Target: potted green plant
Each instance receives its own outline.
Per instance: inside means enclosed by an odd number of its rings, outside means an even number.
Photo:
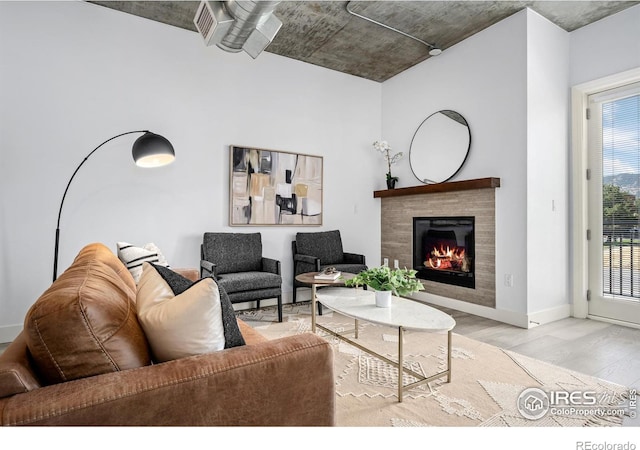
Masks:
[[[353,278],[345,281],[345,286],[356,287],[366,285],[373,289],[376,295],[376,305],[380,307],[389,307],[391,304],[391,295],[401,296],[410,294],[424,289],[423,285],[416,278],[417,271],[410,269],[391,269],[387,266],[381,266],[370,268],[360,272]]]

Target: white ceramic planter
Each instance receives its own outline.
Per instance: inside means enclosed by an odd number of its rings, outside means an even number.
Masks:
[[[392,292],[390,291],[375,291],[375,297],[376,305],[377,307],[388,308],[391,306],[391,302]]]

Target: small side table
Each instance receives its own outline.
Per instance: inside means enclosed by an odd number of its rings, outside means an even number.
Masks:
[[[316,279],[315,276],[321,272],[308,272],[297,275],[295,279],[300,282],[311,285],[311,303],[312,325],[312,330],[315,334],[316,328],[316,303],[319,316],[322,315],[322,305],[317,300],[316,296],[317,286],[344,286],[344,282],[355,277],[355,274],[351,273],[342,272],[340,277],[335,280]]]

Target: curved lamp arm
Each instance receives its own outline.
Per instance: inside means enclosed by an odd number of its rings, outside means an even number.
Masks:
[[[152,133],[147,130],[137,130],[123,133],[110,138],[101,143],[88,154],[76,168],[68,182],[64,191],[60,205],[57,220],[55,239],[54,261],[53,268],[53,282],[57,279],[58,252],[59,248],[60,223],[62,211],[65,199],[71,183],[78,172],[91,155],[104,145],[113,140],[125,135],[139,133],[144,133],[144,135],[137,139],[133,145],[133,153],[134,159],[137,163],[143,159],[158,154],[165,159],[155,160],[155,164],[144,163],[140,164],[146,167],[150,167],[162,165],[170,163],[173,159],[175,154],[172,146],[168,140],[161,136]]]

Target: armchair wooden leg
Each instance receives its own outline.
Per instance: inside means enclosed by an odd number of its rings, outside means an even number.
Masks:
[[[317,288],[315,285],[311,285],[313,286],[312,292],[312,296],[314,296],[316,300],[317,306],[318,315],[322,316],[323,312],[322,304],[318,301],[317,300],[317,295],[316,297],[317,292]]]
[[[292,302],[295,304],[296,302],[297,288],[294,283],[293,290],[293,298]]]
[[[277,298],[278,317],[278,321],[281,322],[283,321],[282,304],[282,297],[280,294]]]
[[[260,309],[260,300],[257,300],[257,309]]]

